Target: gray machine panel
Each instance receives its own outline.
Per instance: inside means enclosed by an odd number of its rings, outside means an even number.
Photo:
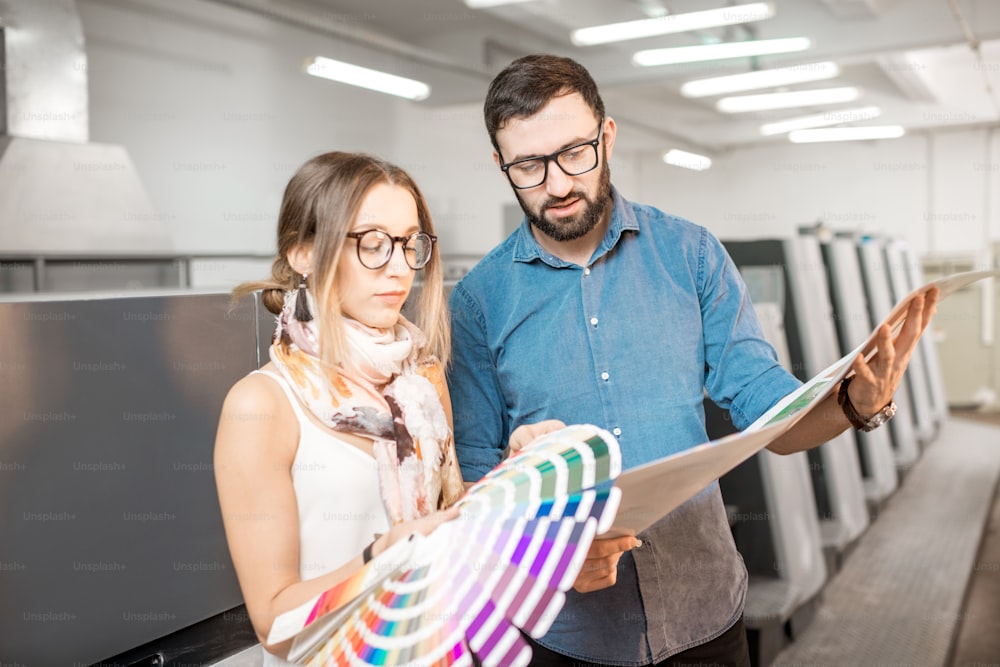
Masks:
[[[831,297],[834,308],[841,353],[846,354],[855,348],[871,334],[872,326],[858,259],[856,243],[852,238],[830,238],[823,246],[824,260],[829,278]],[[865,481],[866,498],[877,504],[890,495],[898,487],[898,479],[890,436],[891,430],[883,428],[868,432],[855,432],[867,474]]]
[[[256,307],[249,299],[230,312],[227,293],[0,303],[0,570],[0,654],[9,663],[31,665],[84,665],[106,659],[241,605],[242,599],[229,557],[215,489],[212,454],[220,407],[230,385],[257,366]]]
[[[875,239],[863,238],[858,245],[858,257],[872,322],[881,322],[888,314],[894,305],[881,242]],[[895,447],[895,456],[897,467],[901,469],[908,469],[920,456],[919,441],[911,407],[913,403],[910,393],[908,382],[902,382],[897,389],[895,401],[902,407],[889,423]]]
[[[935,418],[939,425],[948,415],[949,410],[937,346],[928,330],[920,339],[919,346],[924,358],[930,389]],[[916,287],[925,284],[926,279],[913,251],[909,244],[901,244],[901,250],[909,276],[910,286]]]
[[[904,377],[910,389],[914,413],[914,422],[919,439],[926,445],[933,440],[937,432],[937,423],[936,414],[933,407],[929,377],[922,349],[918,346],[916,352],[912,355]],[[905,241],[888,240],[883,244],[890,288],[894,302],[899,302],[918,286],[911,283],[908,260],[904,252]]]
[[[840,356],[836,340],[824,266],[816,237],[797,236],[789,239],[770,239],[750,241],[722,241],[742,273],[748,276],[747,284],[753,301],[774,301],[772,294],[758,295],[754,291],[765,283],[754,272],[771,266],[768,272],[776,276],[771,282],[784,281],[786,297],[782,297],[788,348],[792,361],[791,371],[804,381],[820,372]],[[812,476],[818,511],[822,518],[821,528],[824,547],[830,550],[832,558],[860,536],[868,524],[860,466],[853,436],[843,433],[809,452]]]

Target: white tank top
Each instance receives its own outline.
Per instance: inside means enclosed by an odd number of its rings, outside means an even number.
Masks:
[[[286,380],[278,374],[270,371],[254,371],[272,377],[282,388],[299,422],[300,436],[291,471],[299,515],[300,555],[300,579],[305,580],[320,576],[339,567],[358,555],[374,539],[375,533],[386,533],[389,526],[379,491],[376,462],[373,457],[354,446],[332,435],[309,418]]]
[[[375,534],[388,532],[388,520],[380,497],[376,463],[373,457],[354,446],[337,438],[313,422],[307,415],[285,379],[271,370],[253,371],[273,378],[283,390],[298,420],[300,432],[299,440],[291,471],[298,509],[300,544],[299,572],[302,580],[314,578],[333,570],[354,558],[373,540]],[[291,664],[261,649],[263,665],[270,667]]]

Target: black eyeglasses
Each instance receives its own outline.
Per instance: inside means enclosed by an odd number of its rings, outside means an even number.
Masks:
[[[390,261],[396,243],[402,244],[403,254],[406,264],[415,271],[423,268],[430,262],[433,246],[438,237],[422,231],[414,233],[404,237],[393,236],[384,231],[376,229],[356,232],[348,232],[346,236],[357,240],[357,255],[361,264],[368,269],[375,270],[382,268]]]
[[[598,134],[596,139],[571,146],[544,156],[531,157],[500,165],[513,187],[519,189],[529,189],[543,184],[547,177],[547,168],[550,161],[554,161],[567,176],[575,176],[591,171],[598,165],[598,148],[603,136],[604,118],[600,122]]]

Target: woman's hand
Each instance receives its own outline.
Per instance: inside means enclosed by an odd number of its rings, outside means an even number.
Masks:
[[[388,532],[378,537],[373,544],[371,551],[373,557],[377,556],[399,541],[407,539],[413,534],[418,533],[427,536],[442,523],[456,518],[459,513],[459,509],[456,505],[444,510],[434,512],[423,517],[393,526]]]

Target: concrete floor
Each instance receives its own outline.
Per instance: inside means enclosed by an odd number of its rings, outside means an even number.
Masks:
[[[994,492],[992,508],[985,528],[966,591],[962,613],[947,667],[1000,667],[1000,485]],[[1000,449],[1000,413],[974,416],[977,421],[997,424],[997,437],[993,444]]]
[[[996,495],[1000,469],[1000,425],[954,416],[943,423],[938,437],[928,446],[840,570],[828,581],[813,622],[773,662],[774,667],[813,666],[1000,667],[1000,510]]]

